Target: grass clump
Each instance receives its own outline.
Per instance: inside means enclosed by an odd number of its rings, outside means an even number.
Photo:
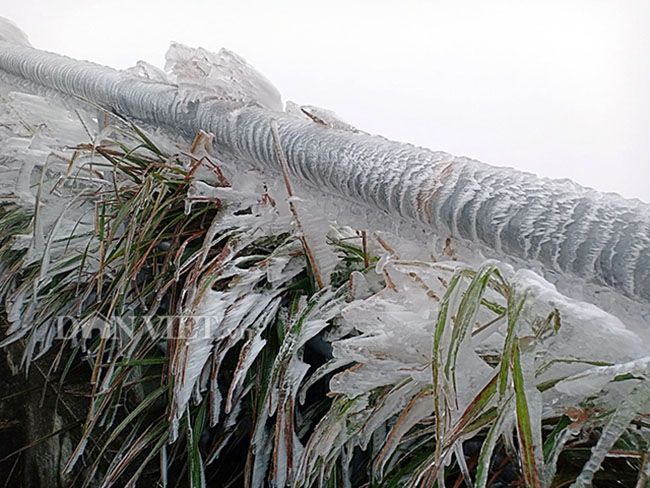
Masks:
[[[63,196],[60,224],[39,224],[39,201],[31,208],[6,202],[0,209],[0,293],[9,327],[5,345],[20,343],[23,369],[42,361],[49,377],[64,386],[73,372],[88,384],[86,414],[78,429],[61,432],[75,443],[63,469],[63,482],[71,486],[311,486],[541,486],[646,486],[648,477],[648,373],[638,361],[618,366],[606,361],[548,357],[544,353],[565,324],[561,313],[551,305],[530,314],[527,307],[535,300],[500,264],[491,262],[475,269],[452,262],[403,261],[381,237],[340,228],[331,231],[327,244],[339,259],[328,283],[299,220],[299,201],[289,213],[280,211],[281,202],[265,193],[231,187],[223,168],[193,148],[166,155],[139,127],[121,125],[103,143],[69,148],[72,171],[58,177]],[[577,376],[605,378],[603,388],[572,403],[545,408],[555,389]],[[601,392],[614,383],[628,394],[619,406],[600,407]],[[565,360],[583,366],[579,372],[553,376],[553,365]]]

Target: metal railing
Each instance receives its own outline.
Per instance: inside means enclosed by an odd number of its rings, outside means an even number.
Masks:
[[[27,90],[50,89],[71,96],[80,97],[127,117],[170,129],[184,136],[193,137],[200,130],[214,134],[214,148],[222,156],[280,173],[281,169],[271,128],[273,120],[290,171],[303,185],[419,225],[440,236],[448,235],[492,249],[498,255],[540,264],[546,269],[617,289],[626,296],[642,302],[650,302],[650,205],[585,188],[566,180],[545,179],[507,168],[501,168],[353,131],[334,129],[296,116],[251,105],[244,105],[208,97],[188,100],[175,85],[142,80],[116,70],[0,40],[0,70],[6,80]]]

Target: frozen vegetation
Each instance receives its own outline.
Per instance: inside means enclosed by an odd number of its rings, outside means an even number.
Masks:
[[[192,486],[222,486],[207,472],[246,486],[453,486],[455,478],[480,488],[508,481],[494,460],[500,457],[525,486],[559,487],[558,460],[589,431],[600,433],[570,481],[575,486],[590,486],[607,457],[627,457],[640,488],[648,480],[650,428],[650,205],[589,189],[367,135],[323,109],[283,101],[274,86],[236,55],[171,44],[164,71],[141,61],[125,73],[32,49],[22,33],[6,23],[0,30],[0,303],[8,325],[3,346],[20,343],[24,371],[54,348],[60,351],[52,370],[62,369],[71,351],[83,350],[93,392],[86,420],[63,469],[67,480],[83,465],[91,486],[134,485],[148,464],[158,463],[158,480],[165,486],[173,476],[186,476]],[[222,467],[243,451],[232,471]]]

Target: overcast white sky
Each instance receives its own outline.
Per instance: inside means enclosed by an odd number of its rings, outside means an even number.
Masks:
[[[485,1],[363,0],[292,1],[232,0],[191,1],[0,0],[0,13],[22,28],[36,47],[125,69],[141,58],[161,67],[170,40],[214,50],[224,46],[238,53],[275,83],[285,99],[335,110],[344,119],[363,130],[504,166],[510,166],[552,177],[569,177],[584,185],[650,201],[650,0],[578,0],[526,2]]]

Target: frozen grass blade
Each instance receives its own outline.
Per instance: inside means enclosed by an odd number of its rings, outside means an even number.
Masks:
[[[520,448],[524,480],[527,487],[536,488],[540,486],[538,475],[538,470],[535,458],[534,449],[534,445],[529,408],[521,365],[519,345],[515,342],[513,350],[512,363],[512,374],[515,399],[517,422],[519,436],[518,437]]]
[[[621,404],[611,415],[596,445],[592,450],[592,454],[576,480],[571,486],[571,488],[586,488],[591,486],[595,474],[608,454],[611,450],[615,443],[635,417],[639,413],[650,404],[650,385],[645,381],[636,386],[626,398],[624,398]]]

